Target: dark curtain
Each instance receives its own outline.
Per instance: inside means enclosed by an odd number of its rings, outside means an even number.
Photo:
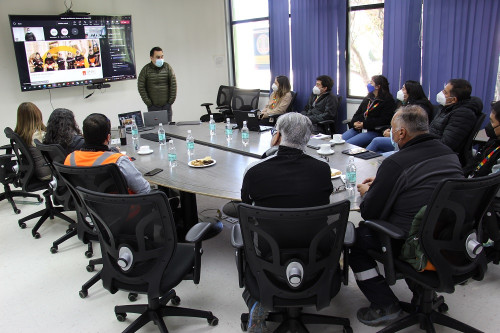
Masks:
[[[414,80],[420,82],[421,62],[420,36],[421,0],[385,0],[384,7],[384,33],[383,56],[383,69],[382,73],[389,80],[391,94],[395,96],[406,80]]]
[[[345,82],[346,78],[345,67],[346,0],[291,0],[291,32],[292,54],[293,86],[297,93],[296,104],[297,110],[302,110],[307,103],[318,75],[328,75],[334,79],[335,85],[333,89],[334,94],[338,91],[344,96],[343,101],[344,107],[340,108],[337,120],[345,118]],[[343,52],[339,52],[337,36],[341,37],[340,44]],[[337,76],[337,66],[340,70],[339,74],[341,82]],[[338,65],[338,51],[341,59]]]
[[[492,0],[478,0],[474,1],[464,0],[425,0],[424,4],[423,67],[422,74],[424,91],[429,94],[432,103],[436,103],[436,94],[443,89],[443,85],[451,78],[462,78],[468,80],[472,86],[472,95],[480,97],[485,107],[484,111],[488,112],[490,103],[494,97],[494,95],[500,50],[500,1]]]
[[[285,75],[290,78],[290,55],[289,10],[289,4],[288,0],[269,0],[269,28],[270,50],[271,86],[276,76]]]

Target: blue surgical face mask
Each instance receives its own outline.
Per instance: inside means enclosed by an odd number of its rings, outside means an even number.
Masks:
[[[393,132],[391,127],[390,132],[390,139],[391,143],[394,148],[395,151],[398,151],[399,149],[399,145],[398,147],[397,141],[396,143],[393,139]]]
[[[375,87],[370,83],[368,83],[367,86],[368,92],[371,93],[375,90]]]
[[[164,60],[162,59],[156,59],[155,64],[157,67],[162,67],[164,63]]]

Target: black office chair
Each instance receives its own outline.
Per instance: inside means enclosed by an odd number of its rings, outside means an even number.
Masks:
[[[352,332],[349,319],[315,314],[302,313],[302,306],[316,306],[317,310],[327,307],[340,288],[342,277],[339,265],[339,261],[343,246],[350,205],[349,201],[345,200],[338,203],[317,207],[290,209],[265,208],[242,204],[238,207],[240,223],[232,227],[232,244],[236,249],[236,258],[240,287],[245,286],[253,298],[258,301],[266,308],[275,311],[268,314],[266,321],[282,322],[275,332],[309,332],[303,324],[319,324],[342,325],[345,332]],[[248,312],[241,315],[241,328],[246,331],[249,318]]]
[[[217,106],[216,109],[220,111],[219,113],[212,113],[210,106],[214,103],[204,103],[200,105],[206,107],[207,114],[200,117],[200,122],[208,122],[210,119],[210,115],[213,115],[215,122],[223,122],[227,116],[227,114],[232,114],[231,107],[231,103],[233,95],[234,87],[230,86],[221,85],[218,90],[217,98],[216,102]]]
[[[260,96],[260,89],[243,89],[235,88],[233,94],[232,105],[232,109],[230,115],[228,112],[227,117],[233,117],[232,110],[249,111],[258,109],[259,100]]]
[[[78,186],[84,188],[104,193],[109,193],[128,194],[128,190],[126,181],[116,164],[109,164],[87,167],[76,167],[63,165],[55,161],[53,165],[68,188],[74,201],[77,213],[77,232],[78,238],[85,244],[89,244],[85,254],[87,258],[92,258],[93,252],[92,241],[97,241],[98,237],[93,223],[84,204],[80,198],[76,190]],[[101,279],[100,271],[84,284],[79,292],[80,297],[84,298],[88,296],[88,289]],[[102,264],[102,258],[90,260],[86,268],[88,272],[94,271],[95,265]],[[135,300],[133,295],[128,299]]]
[[[261,124],[262,125],[267,125],[274,126],[274,125],[281,114],[277,114],[279,115],[270,115],[267,119],[261,119],[263,120]],[[293,91],[290,91],[291,95],[291,101],[285,113],[288,113],[293,111],[294,109],[294,104],[296,99],[297,93]]]
[[[10,185],[20,185],[18,182],[18,173],[14,170],[17,169],[17,163],[15,159],[14,160],[15,154],[4,154],[0,156],[0,181],[4,188],[4,192],[0,194],[0,201],[7,199],[11,205],[15,213],[16,214],[20,214],[21,210],[17,208],[16,204],[13,199],[15,197],[32,197],[37,198],[40,203],[44,200],[39,196],[40,195],[18,190],[11,190]]]
[[[60,176],[53,164],[54,162],[63,163],[66,157],[66,152],[62,146],[58,144],[42,144],[39,140],[35,139],[35,143],[37,148],[41,153],[45,160],[47,165],[51,168],[53,179],[55,179],[57,185],[53,194],[54,201],[57,201],[59,205],[62,205],[66,211],[71,211],[76,209],[74,201],[66,185]],[[77,223],[72,220],[72,222],[64,235],[55,241],[50,249],[50,253],[57,253],[59,245],[77,234]]]
[[[398,254],[393,252],[392,239],[404,240],[405,236],[404,232],[393,224],[378,220],[364,222],[368,226],[377,232],[384,252],[369,251],[370,256],[383,263],[387,282],[392,286],[398,278],[403,277],[418,286],[414,298],[420,300],[417,306],[401,302],[402,309],[410,314],[378,332],[396,332],[416,324],[429,332],[435,332],[434,323],[445,326],[464,332],[481,332],[466,324],[440,313],[448,309],[442,297],[435,299],[434,292],[453,293],[456,285],[471,279],[482,280],[487,266],[486,257],[481,242],[476,241],[480,222],[486,210],[500,187],[500,173],[486,177],[470,179],[452,179],[444,180],[437,185],[429,202],[417,236],[427,259],[435,266],[436,271],[418,272],[407,262],[397,258]]]
[[[53,180],[40,181],[35,175],[35,162],[27,145],[20,136],[11,129],[8,126],[5,130],[6,137],[10,139],[12,147],[17,159],[18,165],[19,182],[24,192],[32,192],[44,190],[43,195],[45,199],[45,209],[18,220],[19,226],[23,229],[27,227],[25,222],[34,218],[41,217],[32,229],[32,234],[35,239],[41,238],[38,230],[41,226],[48,218],[52,219],[56,216],[71,224],[74,220],[61,213],[66,209],[63,207],[54,207],[52,200],[52,198],[56,184]]]
[[[467,176],[472,172],[474,167],[475,167],[474,163],[473,150],[473,142],[478,133],[481,129],[483,123],[486,116],[483,112],[477,118],[474,126],[466,140],[462,153],[459,156],[462,166],[464,170],[464,174]]]
[[[198,285],[200,276],[202,247],[201,242],[205,233],[211,229],[210,223],[198,223],[186,234],[186,240],[192,244],[178,243],[175,225],[167,196],[161,192],[153,192],[148,194],[132,195],[105,194],[78,188],[79,194],[84,201],[97,228],[103,256],[103,268],[101,272],[103,286],[113,294],[118,290],[124,290],[148,294],[148,304],[119,306],[114,307],[118,321],[124,321],[128,312],[142,314],[123,332],[135,332],[150,321],[154,321],[161,332],[168,332],[162,317],[169,316],[182,316],[206,318],[210,326],[218,325],[218,319],[211,312],[165,305],[170,301],[174,305],[178,305],[180,300],[173,288],[183,280],[189,279]]]
[[[332,136],[336,133],[335,126],[335,120],[333,120],[329,119],[331,120],[326,120],[319,122],[318,121],[318,125],[321,129],[323,134],[326,134]],[[337,94],[338,104],[338,109],[340,109],[341,102],[342,100],[342,96],[338,95]],[[338,115],[338,111],[337,109],[337,113]]]

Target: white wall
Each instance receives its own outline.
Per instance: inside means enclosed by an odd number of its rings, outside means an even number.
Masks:
[[[149,0],[145,1],[127,0],[73,0],[73,12],[89,12],[96,15],[132,15],[137,74],[149,60],[149,50],[154,46],[163,47],[165,59],[173,68],[176,74],[178,85],[177,99],[173,106],[174,113],[173,120],[195,120],[207,111],[199,105],[205,102],[215,103],[218,85],[229,83],[228,76],[224,0]],[[0,111],[0,145],[9,143],[2,131],[6,126],[15,127],[17,106],[23,101],[31,101],[41,108],[45,123],[54,108],[63,107],[73,110],[80,127],[85,116],[93,112],[105,113],[112,121],[113,126],[117,126],[117,113],[146,109],[137,91],[137,80],[130,80],[112,83],[109,89],[98,91],[90,98],[84,99],[91,91],[80,87],[61,88],[42,91],[21,92],[9,25],[8,14],[51,15],[65,12],[64,0],[19,0],[9,1],[1,0],[0,5],[0,60],[0,99],[2,103]],[[215,56],[222,56],[225,61],[222,65],[215,65]],[[50,93],[52,98],[52,106],[50,102]]]

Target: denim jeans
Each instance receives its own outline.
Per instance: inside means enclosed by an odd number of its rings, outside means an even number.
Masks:
[[[378,132],[372,131],[368,131],[364,133],[351,128],[347,131],[342,134],[342,138],[348,143],[361,147],[365,147],[375,138],[380,136],[382,135]]]

